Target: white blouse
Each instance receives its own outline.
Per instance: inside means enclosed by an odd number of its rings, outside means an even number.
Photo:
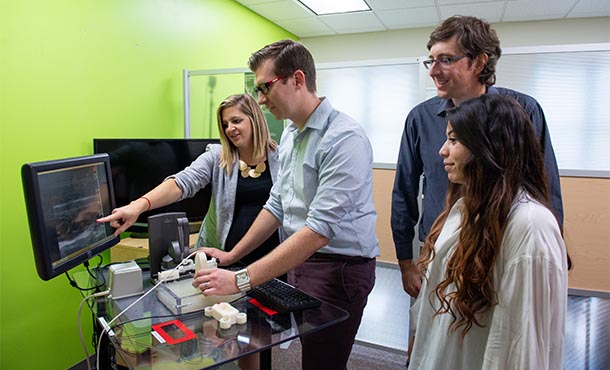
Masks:
[[[477,317],[483,328],[473,324],[460,346],[459,340],[460,330],[447,332],[452,320],[451,314],[433,315],[440,304],[434,289],[446,277],[445,268],[458,240],[460,230],[461,210],[463,203],[461,198],[452,208],[435,246],[435,258],[428,267],[427,278],[423,282],[419,297],[413,307],[411,315],[416,325],[416,334],[409,369],[414,370],[473,370],[477,369],[494,370],[559,370],[563,368],[563,347],[567,298],[567,261],[564,242],[555,218],[548,209],[522,193],[512,208],[500,251],[494,269],[494,283],[498,301],[486,314]]]

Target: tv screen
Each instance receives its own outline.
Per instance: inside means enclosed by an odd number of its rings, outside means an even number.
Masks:
[[[94,153],[107,153],[110,157],[115,198],[118,206],[126,205],[143,195],[161,183],[167,176],[177,173],[189,165],[206,150],[206,145],[214,143],[220,143],[220,139],[139,139],[127,138],[109,139],[95,138],[94,143]],[[191,226],[191,232],[196,232],[207,213],[211,197],[211,185],[199,191],[195,196],[170,205],[142,213],[135,224],[128,231],[139,233],[146,237],[147,227],[147,218],[152,215],[170,212],[185,212]]]
[[[109,214],[115,206],[109,157],[105,155],[88,156],[24,164],[22,168],[22,182],[34,255],[38,274],[44,280],[48,280],[84,262],[118,243],[119,239],[113,235],[114,229],[107,224],[100,224],[95,221],[99,218]]]

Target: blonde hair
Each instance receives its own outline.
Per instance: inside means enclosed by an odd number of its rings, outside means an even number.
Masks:
[[[221,144],[222,144],[222,152],[220,156],[220,167],[226,170],[231,176],[233,164],[237,161],[238,153],[237,149],[233,143],[227,138],[222,122],[222,114],[225,109],[231,107],[236,107],[244,114],[248,117],[252,125],[253,135],[253,148],[254,146],[253,160],[260,161],[265,157],[268,150],[275,150],[278,144],[271,138],[266,120],[261,109],[255,100],[251,95],[245,93],[232,95],[221,102],[217,110],[217,122]]]

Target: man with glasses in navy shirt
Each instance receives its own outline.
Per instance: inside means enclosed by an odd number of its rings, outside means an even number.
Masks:
[[[501,53],[499,40],[496,33],[487,22],[471,16],[455,16],[445,20],[431,33],[427,47],[430,53],[429,59],[423,62],[437,89],[437,96],[423,102],[412,109],[406,120],[398,158],[392,200],[391,227],[405,291],[412,297],[417,297],[421,284],[421,275],[413,258],[414,229],[419,219],[419,240],[424,240],[431,226],[444,207],[448,179],[438,152],[444,141],[447,124],[445,117],[446,110],[459,104],[464,100],[487,94],[503,94],[511,96],[519,102],[529,114],[544,152],[545,167],[550,190],[553,209],[561,225],[563,221],[563,211],[558,169],[543,110],[534,98],[510,89],[495,87],[495,68]],[[423,188],[422,211],[420,216],[417,198],[423,173]]]

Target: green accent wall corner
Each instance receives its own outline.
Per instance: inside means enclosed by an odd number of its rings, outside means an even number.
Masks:
[[[0,369],[67,369],[85,358],[78,335],[77,310],[82,297],[63,275],[45,283],[36,274],[21,185],[20,168],[23,163],[91,154],[93,137],[183,137],[182,98],[182,69],[244,68],[250,53],[271,42],[294,36],[232,0],[162,0],[52,1],[19,0],[3,2],[0,13],[0,177],[0,347]],[[82,321],[86,345],[92,354],[90,313],[85,308]],[[196,127],[193,137],[208,131]],[[234,93],[243,90],[242,82],[236,86]]]

